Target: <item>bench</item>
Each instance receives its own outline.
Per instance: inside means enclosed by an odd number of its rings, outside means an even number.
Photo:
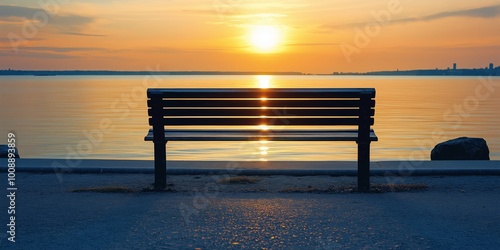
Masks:
[[[287,89],[247,89],[234,88],[212,89],[165,89],[153,88],[147,90],[149,123],[152,127],[144,140],[154,142],[155,189],[166,189],[166,142],[171,141],[243,141],[247,140],[290,141],[355,141],[358,145],[358,190],[367,192],[370,188],[370,142],[379,140],[371,128],[374,123],[375,89],[371,88]]]

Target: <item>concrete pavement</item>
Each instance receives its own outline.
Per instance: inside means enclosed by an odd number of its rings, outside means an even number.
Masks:
[[[257,184],[221,184],[212,176],[170,176],[171,192],[145,192],[140,189],[151,185],[152,174],[64,174],[60,180],[52,173],[33,173],[19,172],[16,177],[15,222],[16,243],[7,241],[9,217],[7,210],[9,202],[6,189],[0,200],[0,224],[5,229],[0,232],[0,249],[347,249],[496,249],[500,243],[500,199],[500,180],[498,176],[427,176],[403,177],[406,184],[424,183],[428,188],[424,191],[377,193],[355,193],[329,194],[294,192],[285,192],[290,187],[315,187],[325,181],[334,186],[350,185],[356,181],[354,177],[315,176],[311,177],[275,176],[263,177]],[[382,184],[387,180],[383,177],[374,177],[371,182]],[[124,187],[122,191],[104,191],[110,187]],[[93,191],[73,192],[88,188],[98,188]]]

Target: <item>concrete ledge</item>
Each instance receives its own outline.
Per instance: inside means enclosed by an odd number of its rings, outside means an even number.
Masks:
[[[357,161],[312,161],[308,162],[302,161],[287,162],[283,161],[269,162],[193,161],[168,161],[167,174],[176,175],[230,174],[249,175],[290,175],[294,176],[317,175],[346,176],[357,176]],[[500,175],[500,161],[382,161],[378,162],[371,162],[371,175],[378,176],[413,176],[436,175]],[[74,160],[68,161],[64,159],[16,159],[16,172],[55,173],[131,173],[154,174],[154,162],[146,160]],[[6,172],[7,166],[7,161],[0,161],[0,172]]]

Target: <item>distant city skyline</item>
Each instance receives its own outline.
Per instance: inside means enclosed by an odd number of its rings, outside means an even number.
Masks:
[[[488,63],[484,68],[489,69],[490,69],[490,70],[495,68],[494,65],[496,64],[492,63]],[[459,65],[457,63],[453,63],[452,68],[454,70],[460,69]],[[473,67],[473,69],[475,68],[477,67]],[[450,67],[447,68],[450,69]],[[479,68],[481,68],[480,66]]]
[[[453,68],[453,63],[457,63],[457,68],[473,68],[479,65],[500,64],[500,35],[497,28],[500,21],[500,5],[498,0],[466,1],[462,0],[422,1],[398,0],[323,0],[311,1],[299,0],[277,1],[174,0],[170,1],[152,0],[146,3],[134,1],[101,1],[91,0],[73,1],[61,0],[47,1],[29,0],[25,1],[5,0],[0,3],[0,68],[51,70],[116,70],[141,71],[151,69],[166,71],[247,71],[329,73],[333,71],[354,72],[364,72],[397,69],[402,70],[425,68]]]
[[[44,76],[67,75],[331,75],[393,75],[429,75],[433,76],[440,75],[471,76],[500,76],[500,66],[495,67],[493,63],[489,63],[488,67],[458,68],[456,63],[453,63],[452,68],[438,68],[395,70],[386,70],[362,72],[343,72],[335,71],[332,73],[314,73],[298,71],[198,71],[194,70],[186,71],[169,71],[147,70],[143,71],[133,70],[84,70],[80,69],[68,70],[30,70],[14,69],[10,68],[6,69],[0,69],[0,75],[27,75]]]
[[[376,71],[364,72],[334,72],[333,75],[350,75],[354,74],[369,75],[395,75],[428,76],[490,76],[500,76],[500,66],[495,68],[493,63],[490,63],[487,67],[459,68],[456,63],[453,63],[452,67],[442,68],[429,69],[425,69],[389,70]]]

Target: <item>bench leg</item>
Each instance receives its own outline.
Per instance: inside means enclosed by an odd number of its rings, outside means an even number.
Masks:
[[[370,143],[368,142],[369,143],[363,142],[365,143],[358,143],[358,190],[364,192],[370,191]]]
[[[158,142],[160,143],[155,142],[154,145],[155,167],[155,179],[154,188],[157,189],[165,189],[166,187],[166,143],[164,142]]]

